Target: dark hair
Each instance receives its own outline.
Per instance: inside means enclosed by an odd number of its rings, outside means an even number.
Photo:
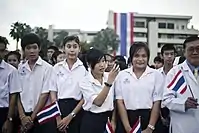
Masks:
[[[88,51],[86,56],[86,60],[89,65],[91,65],[91,67],[93,70],[95,66],[98,62],[99,63],[100,60],[104,57],[106,61],[106,58],[103,52],[99,50],[95,49],[91,49],[89,50]]]
[[[149,61],[150,55],[150,51],[146,43],[142,42],[137,42],[133,43],[133,45],[131,45],[129,53],[130,59],[129,61],[132,63],[132,60],[135,55],[139,50],[143,48],[146,52],[148,57],[148,61]]]
[[[193,35],[187,38],[186,39],[183,44],[183,47],[185,50],[186,46],[187,43],[199,40],[199,39],[198,35]]]
[[[59,49],[55,46],[50,46],[46,49],[53,49],[55,51],[59,51]]]
[[[121,56],[120,55],[116,56],[114,60],[115,60],[115,63],[119,65],[120,69],[120,70],[124,70],[124,69],[128,68],[126,61],[127,60],[123,57],[125,56]]]
[[[19,52],[15,51],[10,51],[9,53],[5,55],[5,61],[7,62],[8,61],[8,57],[11,55],[15,55],[18,61],[20,62],[21,56],[21,54]]]
[[[154,64],[155,62],[159,62],[163,63],[163,59],[159,56],[156,56],[154,59]]]
[[[165,44],[161,49],[161,54],[163,55],[164,52],[168,50],[174,50],[174,53],[176,53],[176,49],[175,49],[174,45],[170,44]]]
[[[25,47],[28,45],[36,43],[40,49],[41,42],[39,36],[34,33],[30,33],[28,34],[27,34],[22,38],[21,43],[22,50],[25,50]]]
[[[52,54],[51,60],[53,65],[55,65],[57,63],[57,58],[60,54],[63,54],[63,52],[60,51],[56,51]],[[54,60],[56,60],[54,61]],[[56,61],[56,62],[55,61]]]
[[[5,46],[6,48],[8,43],[9,45],[8,39],[7,41],[6,37],[0,36],[0,43],[3,43]]]
[[[80,41],[78,36],[66,36],[63,41],[63,45],[64,47],[66,43],[71,41],[75,41],[79,46],[80,42]]]
[[[179,64],[183,63],[186,59],[184,56],[181,56],[179,59],[178,65]]]
[[[82,61],[84,66],[87,71],[88,71],[88,67],[86,59],[86,55],[87,57],[86,53],[82,54],[82,53],[78,55],[78,58]]]

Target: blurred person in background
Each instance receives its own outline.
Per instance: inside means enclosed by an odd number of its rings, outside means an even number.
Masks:
[[[52,65],[54,65],[62,61],[65,61],[63,60],[67,57],[65,57],[65,53],[61,51],[55,51],[52,56],[51,62],[52,60]]]
[[[52,64],[52,59],[51,61],[52,57],[52,56],[55,51],[59,51],[59,49],[55,46],[51,46],[47,48],[47,62],[51,64]]]
[[[115,62],[114,61],[114,57],[112,55],[108,54],[105,55],[107,63],[107,67],[105,71],[106,72],[110,72],[112,69]]]
[[[162,67],[163,65],[163,61],[161,57],[160,56],[156,56],[154,59],[154,63],[155,69],[158,69]]]
[[[20,62],[21,58],[21,54],[19,52],[15,51],[10,51],[5,57],[5,61],[10,64],[16,68],[18,68],[18,66]]]

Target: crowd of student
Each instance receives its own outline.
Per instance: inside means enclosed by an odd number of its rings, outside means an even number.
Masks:
[[[130,47],[128,60],[122,56],[113,56],[109,54],[93,48],[81,54],[81,48],[78,36],[68,36],[64,38],[63,43],[64,52],[59,50],[54,46],[49,47],[47,51],[47,59],[43,59],[39,56],[41,44],[39,37],[35,33],[31,33],[24,36],[21,41],[21,45],[24,59],[21,62],[21,55],[15,50],[5,54],[6,47],[8,43],[4,37],[0,37],[0,128],[0,132],[7,133],[59,133],[63,132],[72,133],[104,133],[107,121],[110,120],[113,129],[115,133],[130,133],[135,123],[139,118],[141,126],[142,133],[198,133],[199,129],[199,112],[197,100],[199,97],[199,79],[198,75],[199,67],[199,37],[195,36],[188,37],[183,44],[185,52],[184,60],[174,66],[176,51],[173,45],[164,45],[161,50],[161,57],[154,58],[155,68],[149,67],[148,63],[150,56],[150,51],[146,43],[140,42],[136,42]],[[55,119],[43,124],[38,124],[37,113],[44,107],[56,101],[57,101],[62,115]]]

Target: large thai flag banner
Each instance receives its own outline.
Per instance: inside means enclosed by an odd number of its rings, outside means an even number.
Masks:
[[[128,52],[131,45],[134,41],[134,13],[130,12],[126,13],[119,13],[111,11],[109,13],[110,20],[109,21],[112,26],[113,24],[113,27],[116,33],[119,37],[120,42],[118,50],[118,54],[123,55],[121,56],[126,56],[128,55],[127,51]]]

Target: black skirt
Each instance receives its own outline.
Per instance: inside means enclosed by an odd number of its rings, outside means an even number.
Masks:
[[[108,121],[108,117],[109,118],[111,119],[112,113],[112,111],[100,113],[94,113],[87,111],[85,111],[82,119],[82,125],[81,123],[80,133],[104,133],[107,121]]]
[[[8,108],[0,108],[0,133],[2,132],[2,128],[5,121],[7,120]]]
[[[73,99],[59,99],[58,102],[60,110],[62,115],[60,116],[63,118],[70,114],[74,109],[80,101]],[[79,133],[80,131],[80,127],[82,119],[83,111],[82,109],[76,116],[76,117],[72,119],[72,120],[69,124],[67,130],[66,128],[67,132],[68,133]]]
[[[133,127],[133,126],[139,118],[140,116],[141,118],[141,129],[144,130],[146,129],[149,123],[151,112],[151,110],[149,109],[140,109],[138,110],[127,110],[127,113],[129,121],[130,126]],[[118,119],[116,129],[116,133],[126,133],[125,129],[124,128],[123,123],[122,123],[120,118],[118,117]],[[155,127],[155,131],[152,133],[162,133],[160,132],[161,130],[160,128],[159,130],[160,121],[161,123],[160,119],[159,119]],[[120,115],[116,115],[118,116]]]

